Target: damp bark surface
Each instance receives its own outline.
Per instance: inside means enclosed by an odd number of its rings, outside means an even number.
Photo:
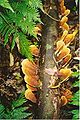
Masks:
[[[42,90],[40,96],[40,100],[39,109],[40,107],[39,118],[42,119],[58,119],[59,108],[58,104],[59,106],[58,99],[58,92],[60,92],[56,89],[51,89],[47,87],[50,85],[51,76],[45,73],[45,68],[53,68],[55,67],[55,63],[53,59],[54,47],[54,43],[56,40],[58,33],[58,29],[57,22],[52,20],[52,19],[45,15],[44,14],[43,19],[44,27],[42,33],[42,38],[41,42],[42,40],[41,47],[41,52],[40,67],[40,78],[42,82]],[[51,10],[49,12],[50,15],[55,18],[58,19],[57,10],[55,6],[56,5],[53,5]]]

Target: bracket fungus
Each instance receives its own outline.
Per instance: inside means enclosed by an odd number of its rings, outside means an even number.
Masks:
[[[38,102],[37,101],[37,100],[33,92],[29,89],[28,88],[25,92],[25,96],[27,100],[28,99],[34,103]]]
[[[34,103],[38,102],[37,101],[37,100],[34,93],[33,92],[33,91],[37,91],[37,87],[41,86],[40,85],[40,82],[38,74],[38,66],[34,63],[36,62],[32,62],[27,59],[24,59],[21,64],[22,66],[22,70],[24,74],[25,74],[24,79],[27,84],[27,86],[26,84],[27,90],[25,91],[25,95],[26,99],[28,99]]]
[[[70,68],[62,68],[64,69],[60,69],[59,73],[62,79],[66,79],[70,77],[72,73],[72,72]]]
[[[30,45],[30,50],[32,54],[32,55],[37,56],[39,56],[39,49],[34,45]]]

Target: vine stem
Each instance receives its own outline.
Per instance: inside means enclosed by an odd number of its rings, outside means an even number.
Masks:
[[[51,16],[46,12],[42,9],[41,9],[43,13],[47,15],[48,17],[57,22],[61,21],[57,19],[52,17],[53,16]]]

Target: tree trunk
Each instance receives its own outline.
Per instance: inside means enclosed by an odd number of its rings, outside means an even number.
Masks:
[[[40,68],[40,78],[42,82],[42,90],[40,96],[40,106],[39,104],[40,110],[40,118],[43,119],[58,119],[59,115],[58,117],[59,111],[59,98],[58,93],[59,93],[58,89],[52,89],[48,88],[48,87],[50,83],[51,76],[45,73],[45,68],[53,68],[55,67],[55,63],[53,59],[54,45],[54,41],[55,43],[58,33],[57,35],[58,31],[57,26],[57,22],[52,20],[52,19],[45,15],[43,18],[44,27],[43,30],[42,34],[41,53]],[[57,19],[58,19],[57,10],[55,5],[51,7],[53,8],[51,9],[49,14],[53,17]],[[48,50],[47,47],[49,44],[50,48]]]

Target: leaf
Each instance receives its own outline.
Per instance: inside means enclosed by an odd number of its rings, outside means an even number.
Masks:
[[[13,13],[14,12],[11,6],[12,5],[10,5],[8,0],[0,0],[0,4],[2,7],[10,9]]]
[[[5,108],[4,107],[1,103],[0,105],[0,115],[4,110]]]
[[[73,117],[72,120],[78,120],[79,118],[79,110],[72,110],[71,112],[73,113]]]
[[[11,118],[13,119],[17,118],[15,119],[22,119],[27,118],[32,115],[30,114],[32,113],[25,113],[27,112],[21,113],[19,115],[19,111],[18,113],[14,113],[14,116]]]
[[[79,70],[78,72],[74,72],[72,73],[72,77],[79,77],[79,73],[80,75]]]
[[[8,24],[7,26],[6,24],[4,31],[3,29],[2,35],[4,36],[9,28]]]
[[[10,33],[12,29],[11,27],[10,29],[8,29],[5,35],[4,42],[4,47],[7,43],[9,38]]]
[[[75,81],[72,85],[74,87],[79,87],[79,85],[80,79],[79,81]]]
[[[32,54],[31,54],[29,46],[30,46],[30,43],[26,37],[23,33],[19,33],[19,43],[21,54],[26,57],[30,60],[32,61]]]
[[[4,114],[5,108],[1,103],[0,105],[0,119],[4,118]]]
[[[29,3],[29,5],[34,7],[35,8],[42,8],[42,4],[41,0],[30,0]]]
[[[26,100],[21,94],[18,99],[12,102],[12,105],[13,109],[22,105],[26,102]]]
[[[77,106],[80,105],[79,97],[80,91],[80,90],[75,93],[74,94],[72,100],[71,98],[72,102],[70,102],[70,104],[77,105]]]
[[[26,111],[28,108],[29,107],[24,107],[22,106],[24,102],[25,103],[27,101],[24,97],[24,93],[22,93],[16,100],[12,101],[11,105],[11,109],[9,111],[9,109],[4,107],[1,103],[0,101],[0,119],[21,119],[28,118],[30,115],[31,117],[31,113],[26,112]]]
[[[14,34],[13,35],[13,39],[11,45],[11,50],[13,50],[14,49],[17,36],[17,33],[16,33]]]

